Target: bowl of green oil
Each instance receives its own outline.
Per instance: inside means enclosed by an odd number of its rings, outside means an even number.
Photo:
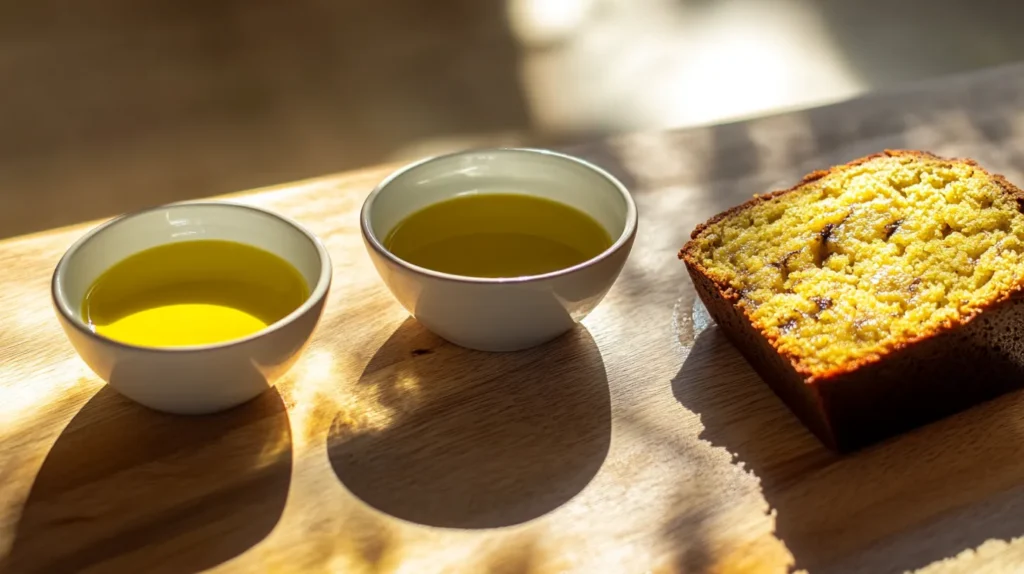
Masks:
[[[420,323],[445,339],[462,346],[483,351],[514,351],[539,345],[568,331],[597,306],[616,280],[630,252],[636,234],[638,217],[635,204],[626,187],[609,173],[584,160],[556,152],[531,149],[494,149],[470,151],[428,159],[398,170],[372,191],[361,209],[361,229],[368,252],[383,281],[399,301]]]

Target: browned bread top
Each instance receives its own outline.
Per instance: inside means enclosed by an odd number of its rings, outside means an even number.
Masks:
[[[971,160],[944,159],[922,151],[888,151],[808,175],[794,188],[757,197],[698,226],[679,255],[693,271],[712,279],[721,291],[810,383],[879,360],[894,350],[970,321],[973,317],[1024,288],[1024,193],[1000,176],[990,174]]]

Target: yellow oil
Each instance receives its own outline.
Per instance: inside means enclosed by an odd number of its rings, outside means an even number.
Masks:
[[[457,275],[486,278],[507,278],[542,274],[570,267],[597,256],[613,243],[607,231],[589,215],[562,203],[530,195],[507,193],[461,195],[426,207],[405,218],[386,237],[384,247],[401,259],[428,269]]]
[[[221,343],[253,334],[284,317],[301,305],[309,295],[309,288],[303,276],[290,264],[276,255],[252,246],[221,240],[196,240],[158,246],[133,255],[119,262],[103,273],[88,290],[82,305],[82,316],[95,332],[124,343],[150,347],[172,347]]]

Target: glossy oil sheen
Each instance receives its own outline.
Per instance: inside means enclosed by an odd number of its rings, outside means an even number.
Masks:
[[[506,193],[463,195],[431,205],[405,218],[385,238],[385,248],[398,257],[416,265],[437,271],[464,276],[488,278],[507,278],[543,274],[574,266],[598,255],[610,247],[613,242],[607,231],[590,216],[565,204],[536,196]]]
[[[151,347],[172,347],[221,343],[250,335],[281,319],[299,307],[310,294],[304,277],[290,264],[276,255],[255,247],[235,242],[218,240],[197,240],[158,246],[130,256],[105,271],[88,290],[82,306],[83,319],[98,333],[123,343]]]

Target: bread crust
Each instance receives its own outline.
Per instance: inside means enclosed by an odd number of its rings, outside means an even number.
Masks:
[[[912,150],[887,150],[826,170],[812,172],[791,188],[757,196],[712,218],[692,231],[691,239],[679,253],[701,299],[722,330],[772,389],[827,446],[843,453],[957,411],[1024,385],[1024,282],[1024,278],[971,313],[919,333],[913,338],[893,342],[879,352],[814,374],[800,367],[798,358],[779,350],[774,336],[758,328],[743,306],[738,305],[741,294],[712,277],[697,258],[695,241],[710,225],[771,199],[802,189],[805,185],[833,173],[883,157],[909,157],[967,164],[983,172],[1016,202],[1018,210],[1024,212],[1024,193],[1000,175],[990,174],[971,159],[945,159],[928,152]]]

